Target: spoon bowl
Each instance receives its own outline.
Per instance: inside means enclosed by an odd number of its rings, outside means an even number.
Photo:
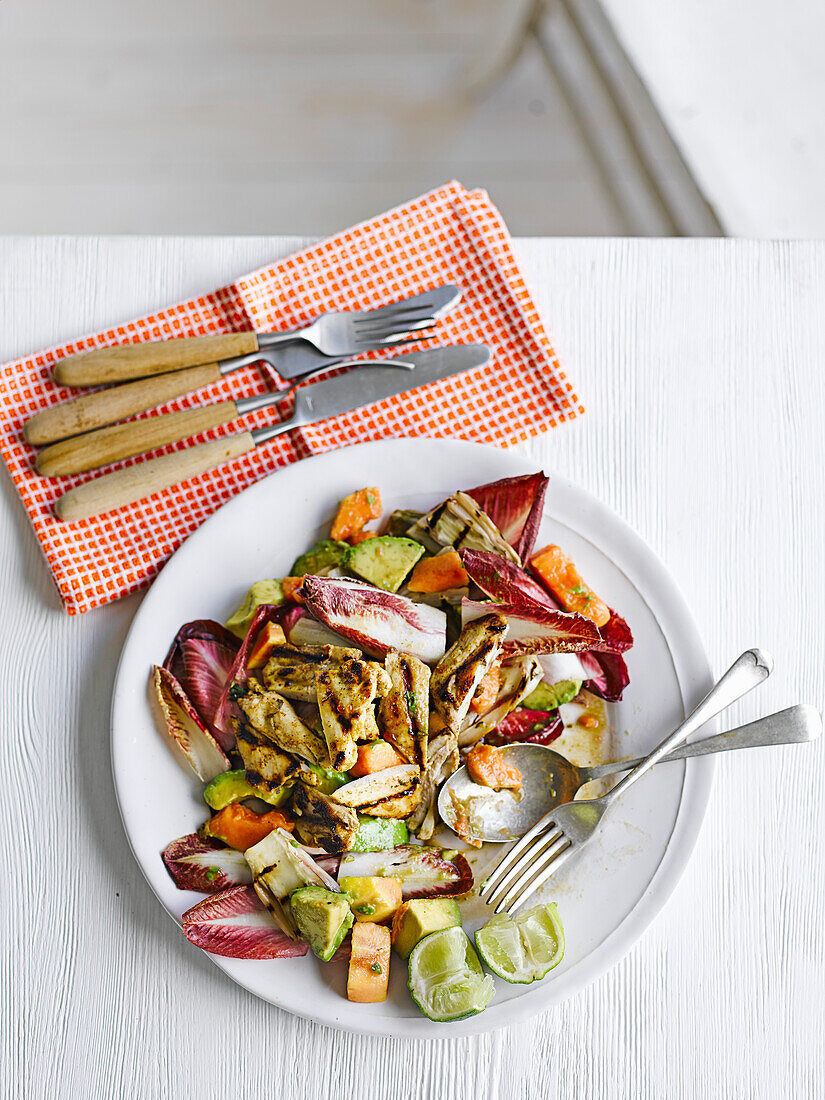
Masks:
[[[540,744],[516,743],[501,749],[508,763],[515,765],[522,772],[522,792],[500,791],[474,783],[465,765],[458,769],[442,786],[438,799],[438,808],[442,821],[455,832],[459,810],[463,810],[469,835],[485,842],[510,842],[521,837],[546,814],[558,806],[573,800],[581,787],[591,781],[631,770],[645,758],[628,759],[587,768],[576,766],[555,750]],[[822,733],[822,717],[814,706],[796,705],[732,730],[680,746],[663,757],[659,763],[737,749],[774,746],[813,741]]]

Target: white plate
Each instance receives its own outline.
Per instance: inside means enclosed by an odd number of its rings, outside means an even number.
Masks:
[[[126,832],[139,865],[161,902],[176,921],[201,895],[176,890],[159,855],[169,841],[195,830],[206,817],[201,784],[181,768],[153,721],[148,692],[150,667],[163,659],[180,624],[196,618],[227,619],[253,580],[284,575],[297,555],[318,537],[326,537],[338,500],[358,486],[379,485],[386,511],[401,507],[425,509],[455,490],[534,470],[524,458],[471,443],[417,439],[363,444],[302,461],[250,487],[208,520],[172,557],[143,601],[125,643],[116,678],[112,711],[112,750],[115,785]],[[616,963],[641,935],[674,888],[693,847],[710,792],[714,760],[707,758],[661,766],[631,789],[606,820],[600,834],[549,890],[563,917],[567,937],[566,959],[546,980],[524,988],[497,980],[496,998],[482,1015],[451,1024],[434,1024],[421,1017],[406,992],[406,967],[395,958],[389,998],[383,1005],[351,1005],[345,1000],[346,963],[321,964],[312,957],[266,961],[212,958],[234,980],[258,996],[300,1016],[346,1030],[381,1035],[433,1037],[469,1034],[514,1024],[575,993]],[[711,686],[710,668],[689,610],[661,563],[623,521],[581,489],[552,475],[538,544],[559,541],[603,598],[629,621],[636,641],[627,658],[632,680],[622,702],[608,707],[618,753],[631,756],[650,749]]]

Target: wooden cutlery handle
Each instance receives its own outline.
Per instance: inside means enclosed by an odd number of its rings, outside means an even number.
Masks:
[[[235,401],[227,401],[114,425],[55,443],[41,450],[36,459],[37,470],[44,476],[54,476],[75,474],[109,464],[192,436],[232,420],[237,414]]]
[[[60,519],[69,522],[100,514],[148,496],[163,489],[202,474],[215,467],[252,449],[255,445],[252,435],[248,431],[197,445],[100,476],[66,493],[55,503],[54,510]]]
[[[258,340],[254,331],[139,343],[92,350],[70,357],[57,363],[53,372],[56,382],[66,386],[84,386],[110,383],[149,376],[251,353],[258,350]]]
[[[219,380],[220,374],[216,362],[164,375],[143,379],[80,396],[46,409],[32,417],[24,426],[23,435],[28,443],[41,445],[104,426],[140,412],[146,411],[175,397],[180,396]]]

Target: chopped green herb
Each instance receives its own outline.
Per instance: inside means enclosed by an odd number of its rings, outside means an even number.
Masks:
[[[375,498],[373,493],[367,492],[366,496],[367,502],[371,505],[375,505]]]
[[[411,691],[406,691],[406,702],[409,713],[414,715],[417,711],[417,702],[414,693]]]
[[[207,868],[206,877],[207,881],[211,883],[212,882],[221,875],[221,868],[214,866]]]
[[[377,963],[373,963],[370,967],[371,971],[376,974],[382,974],[382,969],[381,965]]]
[[[586,596],[590,599],[591,595],[587,587],[583,584],[580,584],[570,589],[571,593],[577,595]]]
[[[364,904],[356,907],[355,911],[363,915],[368,916],[374,914],[376,910],[375,906],[370,904]]]
[[[246,695],[246,688],[236,681],[230,686],[228,694],[230,699],[236,701]]]

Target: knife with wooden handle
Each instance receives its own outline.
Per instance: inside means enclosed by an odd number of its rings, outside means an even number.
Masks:
[[[365,365],[356,370],[296,389],[294,415],[287,421],[196,445],[97,477],[69,491],[57,500],[54,509],[59,519],[70,522],[112,510],[199,475],[289,430],[335,416],[484,365],[491,356],[486,345],[463,345],[418,352],[408,357],[416,364],[411,372],[400,371],[396,367]]]

